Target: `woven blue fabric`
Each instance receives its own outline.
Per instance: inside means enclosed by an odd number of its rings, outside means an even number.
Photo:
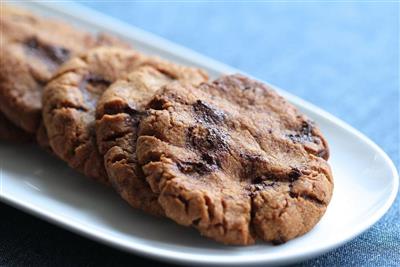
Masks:
[[[130,3],[118,4],[93,2],[86,5],[195,50],[201,53],[235,67],[287,90],[323,108],[352,125],[368,136],[384,149],[399,168],[399,3],[383,3],[378,1],[367,3],[270,3],[188,3]],[[349,266],[360,265],[400,265],[400,197],[385,216],[372,228],[353,241],[319,258],[308,261],[304,265],[322,266],[331,265]]]

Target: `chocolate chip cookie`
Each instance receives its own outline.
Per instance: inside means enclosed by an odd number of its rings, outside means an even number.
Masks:
[[[244,245],[252,244],[257,238],[275,243],[282,243],[307,232],[320,220],[330,201],[333,188],[333,179],[327,160],[329,154],[326,141],[315,124],[266,85],[239,75],[224,76],[211,83],[202,84],[197,88],[177,83],[168,84],[150,100],[146,114],[140,124],[137,145],[137,157],[152,191],[158,194],[158,200],[167,217],[182,225],[195,227],[203,235],[225,244]]]
[[[0,72],[0,110],[7,119],[26,132],[33,134],[37,131],[41,118],[41,100],[43,87],[61,64],[67,60],[74,54],[82,52],[88,48],[100,45],[120,45],[127,46],[124,43],[106,35],[95,37],[88,33],[80,31],[62,22],[41,18],[23,10],[5,5],[2,9],[2,14],[0,20],[1,27]]]
[[[149,186],[146,182],[140,167],[137,163],[136,152],[137,128],[141,117],[144,113],[145,106],[157,90],[164,85],[174,81],[178,81],[196,85],[207,80],[207,76],[200,70],[159,61],[153,64],[142,67],[128,75],[127,77],[116,82],[107,89],[100,99],[98,103],[96,115],[97,119],[96,126],[96,130],[97,142],[100,154],[104,155],[104,160],[109,179],[111,183],[118,193],[132,206],[143,210],[149,213],[159,215],[164,213],[158,203],[156,194],[151,191]]]
[[[72,59],[60,67],[54,77],[45,88],[43,96],[43,117],[52,149],[59,157],[68,162],[70,166],[82,172],[86,175],[107,184],[108,181],[103,162],[103,157],[98,153],[95,134],[95,110],[98,99],[112,83],[138,68],[148,65],[158,65],[161,59],[147,57],[132,50],[108,47],[103,47],[90,50],[78,57]]]

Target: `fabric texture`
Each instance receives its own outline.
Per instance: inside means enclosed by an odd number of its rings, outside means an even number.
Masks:
[[[313,2],[250,2],[246,3],[208,2],[199,3],[181,2],[159,2],[139,3],[92,1],[84,4],[99,11],[166,38],[274,84],[323,108],[363,132],[386,151],[398,169],[400,165],[399,150],[399,3],[374,1],[364,2],[317,3]],[[135,263],[148,264],[154,262],[97,243],[71,233],[2,204],[1,203],[0,242],[0,265],[23,266],[27,265],[38,266],[97,266],[104,265],[127,266]],[[400,196],[384,217],[370,229],[351,242],[320,257],[297,264],[303,266],[400,266]]]

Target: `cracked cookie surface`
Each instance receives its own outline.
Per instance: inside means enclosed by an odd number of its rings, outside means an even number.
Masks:
[[[252,244],[257,238],[275,243],[285,242],[309,231],[322,217],[330,200],[333,188],[332,174],[326,161],[329,155],[326,141],[315,124],[275,92],[262,83],[237,75],[223,77],[211,83],[201,85],[197,88],[176,83],[167,85],[155,95],[149,103],[147,113],[140,123],[139,136],[137,143],[137,156],[150,187],[158,196],[158,201],[168,217],[180,224],[197,228],[201,234],[226,244],[245,245]]]
[[[156,194],[152,192],[149,186],[146,182],[140,167],[137,163],[136,152],[136,146],[138,125],[141,118],[145,111],[145,106],[157,90],[166,84],[176,81],[184,82],[196,85],[207,80],[207,75],[198,69],[176,65],[176,64],[159,61],[153,64],[142,67],[132,72],[125,78],[119,80],[109,87],[99,100],[97,107],[96,135],[100,154],[104,156],[104,161],[110,182],[116,190],[129,204],[146,212],[157,215],[164,214],[158,203]]]
[[[40,125],[42,105],[41,101],[43,88],[59,66],[73,55],[99,45],[110,45],[127,46],[127,44],[107,35],[100,35],[96,37],[61,22],[46,18],[42,18],[23,10],[3,5],[0,21],[1,26],[0,73],[0,110],[8,120],[27,133],[34,134]]]
[[[74,58],[63,64],[45,88],[43,96],[43,118],[52,149],[59,157],[68,162],[71,167],[80,171],[87,176],[104,183],[109,183],[104,166],[103,158],[98,152],[95,133],[95,113],[97,102],[106,89],[114,82],[138,68],[148,65],[156,65],[163,61],[157,58],[145,56],[132,50],[112,47],[100,47],[88,51]]]

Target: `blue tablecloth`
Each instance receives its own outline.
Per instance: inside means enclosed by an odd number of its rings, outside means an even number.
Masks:
[[[109,4],[92,2],[86,5],[168,39],[235,67],[287,90],[323,108],[347,122],[367,135],[386,151],[398,167],[399,157],[399,3],[394,3],[305,3],[297,3],[171,3]],[[400,200],[398,196],[396,203],[384,217],[371,229],[355,240],[340,248],[304,264],[322,266],[333,265],[400,265]]]
[[[362,131],[384,149],[399,167],[399,4],[378,1],[365,3],[322,3],[300,2],[228,3],[224,2],[190,3],[155,2],[149,3],[106,3],[100,0],[83,4],[193,49],[210,57],[226,63],[287,90],[325,109]],[[73,266],[125,265],[130,267],[135,263],[149,263],[148,260],[113,249],[78,236],[4,205],[0,204],[1,214],[8,219],[0,222],[0,265]],[[355,266],[400,265],[400,197],[389,211],[376,225],[356,239],[341,247],[318,258],[304,262],[304,266]]]

